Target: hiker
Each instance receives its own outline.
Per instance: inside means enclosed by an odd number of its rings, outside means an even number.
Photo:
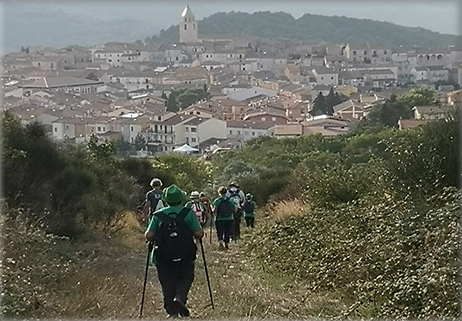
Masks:
[[[243,205],[243,209],[244,217],[246,222],[246,226],[249,227],[254,228],[254,223],[255,217],[254,212],[256,207],[256,203],[253,200],[253,196],[249,193],[247,194],[246,195],[246,200]]]
[[[240,238],[240,228],[242,213],[242,206],[245,200],[245,196],[243,192],[237,183],[233,181],[229,185],[227,197],[235,203],[237,210],[234,214],[234,221],[231,233],[231,237],[234,241]]]
[[[153,214],[157,211],[165,206],[162,200],[162,192],[161,188],[163,184],[159,178],[153,178],[150,183],[152,190],[147,192],[145,201],[137,209],[142,210],[145,215],[149,214],[149,222],[151,219]]]
[[[194,212],[203,229],[207,221],[207,217],[206,212],[207,210],[205,206],[200,200],[200,196],[199,192],[195,191],[192,191],[190,195],[191,201],[188,202],[184,207],[191,208]]]
[[[234,218],[234,214],[237,209],[234,203],[226,196],[228,190],[223,186],[218,189],[219,197],[212,202],[213,210],[215,217],[215,222],[219,244],[219,248],[222,249],[224,244],[225,249],[229,249],[230,234],[233,226]]]
[[[164,298],[164,307],[170,318],[181,316],[187,317],[191,314],[186,306],[188,294],[194,278],[194,271],[197,248],[193,238],[197,240],[203,237],[204,233],[195,214],[192,210],[181,205],[186,196],[185,192],[181,190],[174,184],[163,190],[162,199],[168,206],[154,213],[145,235],[147,240],[155,244],[154,249],[153,262],[156,266],[159,281],[161,285]]]
[[[210,227],[213,223],[213,212],[210,201],[206,196],[204,192],[201,192],[200,195],[199,201],[205,206],[206,210],[207,222],[209,222]]]

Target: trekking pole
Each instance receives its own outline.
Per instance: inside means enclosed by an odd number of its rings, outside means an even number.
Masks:
[[[206,263],[205,254],[203,246],[202,239],[199,239],[200,244],[202,253],[202,257],[203,259],[206,276],[210,297],[212,308],[213,310],[214,308],[214,304],[213,300],[212,293],[209,276],[207,267]]]
[[[148,252],[146,265],[144,281],[142,297],[140,312],[139,317],[140,319],[142,316],[144,303],[146,286],[147,282],[148,270],[149,266],[150,254],[152,251],[153,247],[153,243],[149,241],[148,246]]]
[[[212,241],[213,227],[213,216],[211,216],[210,225],[210,238],[209,236],[210,240],[210,245],[212,245]]]

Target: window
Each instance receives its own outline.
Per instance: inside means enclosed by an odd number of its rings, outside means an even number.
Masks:
[[[189,144],[189,137],[186,137],[186,143]]]
[[[163,125],[159,125],[159,129],[162,130],[163,129]]]
[[[238,130],[237,133],[237,135],[241,135],[241,131]]]
[[[57,127],[56,128],[55,126],[54,131],[57,132]]]
[[[193,127],[191,128],[191,132],[197,132],[197,128]]]
[[[386,55],[387,54],[387,50],[384,50],[384,54]]]
[[[189,127],[185,127],[185,132],[189,132]]]
[[[101,131],[101,127],[99,125],[98,127],[98,131]]]
[[[105,132],[105,127],[103,127],[103,132]]]
[[[187,25],[185,24],[184,26],[184,30],[187,30]]]
[[[334,77],[331,77],[331,80],[334,80]]]
[[[252,132],[252,136],[255,136],[255,132]]]
[[[134,131],[134,127],[132,125],[131,127],[131,131],[133,132]]]
[[[196,142],[196,138],[192,137],[194,138],[191,138],[191,142],[195,143]]]
[[[356,55],[356,51],[353,51],[353,55]]]
[[[162,117],[160,116],[157,117],[158,121],[162,121]]]
[[[232,135],[232,130],[229,131],[229,134]],[[56,129],[56,128],[55,128]],[[56,130],[55,130],[56,131]]]

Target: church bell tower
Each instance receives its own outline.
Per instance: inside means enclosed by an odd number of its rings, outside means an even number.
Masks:
[[[179,26],[179,39],[180,43],[193,43],[198,42],[198,29],[196,20],[192,11],[188,4],[183,11],[181,15]]]

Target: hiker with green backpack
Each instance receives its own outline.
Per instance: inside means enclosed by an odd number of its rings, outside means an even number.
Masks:
[[[233,226],[234,218],[234,214],[237,210],[237,209],[233,201],[231,201],[226,195],[228,190],[223,186],[218,189],[219,197],[215,199],[212,203],[215,219],[215,223],[219,245],[220,249],[224,248],[229,249],[230,236]]]
[[[254,212],[256,207],[256,203],[253,200],[253,196],[249,193],[247,194],[246,195],[246,200],[243,204],[243,212],[244,218],[246,222],[246,226],[249,227],[254,228],[255,215]]]
[[[175,185],[171,185],[162,192],[162,199],[168,206],[154,213],[151,220],[145,235],[150,244],[154,243],[153,262],[156,266],[159,281],[161,285],[164,299],[164,308],[171,318],[181,316],[187,317],[191,314],[186,306],[188,294],[194,279],[194,274],[197,249],[194,239],[200,241],[204,234],[196,215],[190,208],[183,207],[182,204],[187,194]]]

